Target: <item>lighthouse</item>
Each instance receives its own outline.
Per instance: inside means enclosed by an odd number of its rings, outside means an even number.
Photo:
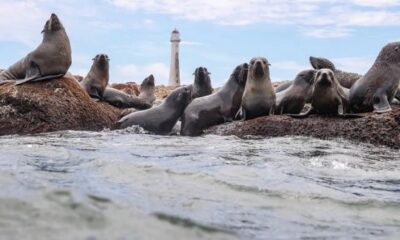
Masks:
[[[170,42],[171,40],[171,56],[170,71],[169,82],[169,86],[175,87],[180,86],[180,79],[179,58],[179,44],[181,40],[179,31],[175,28],[172,32]]]

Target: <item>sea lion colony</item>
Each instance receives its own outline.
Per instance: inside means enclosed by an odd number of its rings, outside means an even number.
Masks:
[[[310,62],[313,69],[304,70],[298,74],[294,80],[284,83],[275,90],[272,85],[270,75],[270,64],[265,57],[255,57],[248,63],[243,63],[237,66],[224,86],[216,92],[212,93],[210,73],[206,67],[198,67],[194,73],[194,82],[191,86],[177,88],[158,106],[152,107],[155,100],[154,89],[154,76],[150,75],[141,85],[139,96],[134,96],[108,86],[109,78],[109,64],[110,58],[105,54],[98,54],[93,60],[93,64],[87,75],[79,84],[95,101],[103,101],[120,108],[133,108],[137,110],[121,118],[115,125],[117,129],[138,125],[151,132],[158,134],[169,134],[177,122],[181,119],[181,135],[198,136],[208,127],[235,120],[244,120],[272,114],[288,114],[293,117],[303,118],[313,114],[320,114],[339,117],[363,117],[358,113],[369,112],[383,113],[391,110],[391,103],[396,98],[400,98],[400,42],[394,42],[384,46],[370,70],[363,76],[338,70],[330,60],[323,58],[310,57]],[[47,80],[57,79],[67,74],[72,61],[70,43],[63,25],[56,15],[52,14],[43,29],[43,41],[37,48],[22,59],[5,70],[0,72],[0,84],[7,83],[23,84]],[[307,102],[312,106],[307,112],[301,114]]]

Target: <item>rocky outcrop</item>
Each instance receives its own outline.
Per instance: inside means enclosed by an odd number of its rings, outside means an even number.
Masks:
[[[273,115],[246,121],[228,123],[223,125],[212,127],[205,132],[209,134],[226,135],[234,135],[239,137],[243,137],[251,135],[256,136],[270,137],[293,136],[308,136],[322,139],[343,138],[351,141],[368,143],[387,146],[398,149],[400,148],[400,107],[394,106],[393,112],[378,115],[373,113],[365,114],[365,117],[356,119],[345,119],[334,117],[328,117],[313,115],[304,119],[296,119],[286,116]]]
[[[80,87],[78,81],[72,77],[65,77],[59,79],[43,82],[33,83],[29,83],[17,86],[12,83],[0,85],[0,135],[17,134],[28,134],[64,130],[100,130],[111,127],[118,119],[122,111],[106,103],[96,101],[90,98],[88,94]]]

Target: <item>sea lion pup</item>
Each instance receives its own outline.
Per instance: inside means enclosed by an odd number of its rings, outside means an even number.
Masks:
[[[132,113],[122,118],[115,124],[114,129],[121,129],[129,127],[129,126],[138,125],[147,130],[154,133],[159,134],[169,134],[175,125],[178,120],[182,115],[185,109],[191,100],[191,92],[189,87],[181,87],[174,90],[165,100],[162,104],[156,107],[146,110]]]
[[[182,118],[181,131],[181,135],[192,136],[200,136],[203,130],[211,126],[221,124],[228,121],[232,121],[241,105],[241,101],[245,86],[248,72],[248,64],[244,63],[235,68],[228,81],[219,91],[213,94],[199,98],[194,99],[185,110]]]
[[[311,99],[314,80],[314,75],[315,77],[316,70],[304,70],[298,74],[293,82],[290,87],[283,91],[276,93],[276,101],[275,114],[285,114],[287,113],[292,114],[299,114],[304,107],[309,97]]]
[[[273,112],[276,100],[276,96],[271,82],[270,75],[269,67],[270,65],[266,58],[262,57],[256,57],[250,61],[246,85],[245,88],[242,99],[241,107],[237,114],[236,119],[241,119],[243,120],[255,118],[261,116],[268,115]]]
[[[331,69],[334,73],[335,77],[343,87],[350,89],[354,84],[354,83],[362,77],[362,75],[355,73],[347,72],[337,69],[333,63],[329,60],[325,58],[322,58],[310,56],[309,61],[313,68],[317,70],[324,69],[324,68]]]
[[[194,83],[195,84],[190,85],[192,93],[192,99],[209,95],[211,94],[213,90],[211,85],[210,72],[208,72],[207,68],[203,67],[198,67],[193,74],[195,76]]]
[[[62,24],[57,16],[53,13],[50,18],[46,23],[42,32],[43,34],[43,39],[41,44],[37,48],[22,59],[8,68],[8,69],[0,73],[0,82],[7,80],[11,80],[17,84],[22,84],[31,81],[30,82],[54,79],[64,76],[67,72],[72,62],[71,57],[71,51],[69,39]]]
[[[148,109],[152,107],[152,104],[147,101],[144,99],[139,98],[135,96],[129,95],[126,93],[116,89],[107,86],[103,92],[102,101],[108,102],[110,104],[118,108],[135,108],[141,110]]]
[[[335,77],[333,71],[329,69],[320,69],[316,74],[312,92],[311,106],[310,110],[303,114],[296,115],[294,114],[289,114],[290,116],[300,118],[309,116],[311,114],[320,114],[333,116],[350,117],[348,118],[363,117],[358,115],[345,114],[350,111],[350,107],[348,97],[348,90],[340,85],[338,81]]]
[[[109,80],[109,57],[105,54],[98,54],[92,59],[93,63],[89,72],[85,78],[79,83],[82,88],[93,98],[97,99],[102,100],[104,91],[108,84]]]
[[[400,78],[400,42],[394,42],[388,44],[382,49],[373,65],[365,75],[354,84],[350,90],[350,101],[351,109],[355,112],[369,112],[373,111],[379,113],[387,112],[392,110],[390,104],[399,88]]]
[[[138,98],[142,99],[146,101],[152,105],[156,99],[155,92],[155,86],[154,77],[155,76],[151,75],[146,78],[143,81],[140,86],[140,93],[138,97]]]

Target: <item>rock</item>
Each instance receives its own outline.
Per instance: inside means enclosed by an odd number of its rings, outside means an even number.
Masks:
[[[73,75],[74,78],[79,82],[80,82],[85,78],[83,76],[77,75]]]
[[[391,106],[395,109],[391,112],[383,114],[367,113],[364,118],[352,119],[345,119],[313,115],[304,119],[295,119],[287,116],[277,115],[262,117],[251,120],[234,122],[212,127],[206,131],[207,134],[226,135],[234,135],[239,137],[252,136],[274,137],[289,136],[308,136],[322,139],[343,138],[352,141],[383,145],[393,148],[400,149],[400,106]]]
[[[110,86],[118,90],[120,90],[130,95],[137,96],[138,96],[140,92],[139,89],[139,85],[138,85],[134,82],[129,82],[125,83],[115,83]]]
[[[88,94],[80,87],[78,82],[74,78],[68,77],[64,77],[59,79],[49,81],[34,83],[29,83],[17,86],[11,83],[0,85],[0,135],[19,134],[28,134],[64,130],[100,130],[111,127],[118,119],[121,113],[120,110],[106,103],[97,102],[90,98]]]

